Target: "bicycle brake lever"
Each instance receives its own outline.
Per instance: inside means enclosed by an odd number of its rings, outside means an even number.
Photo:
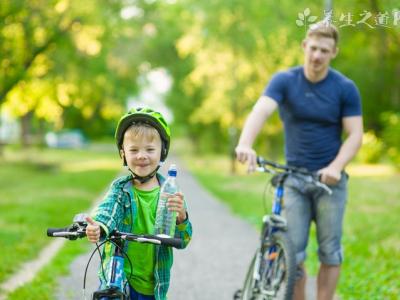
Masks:
[[[315,185],[323,189],[330,195],[332,195],[332,191],[326,184],[322,183],[319,181],[315,181]]]

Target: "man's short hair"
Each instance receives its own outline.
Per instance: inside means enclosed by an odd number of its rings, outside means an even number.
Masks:
[[[334,41],[336,46],[338,42],[339,38],[338,30],[337,29],[332,23],[325,21],[321,21],[310,25],[310,26],[307,32],[306,37],[307,38],[315,36],[318,37],[332,38]]]

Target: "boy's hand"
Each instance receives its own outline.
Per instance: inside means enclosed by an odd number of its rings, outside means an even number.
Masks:
[[[178,192],[168,198],[167,206],[170,211],[174,211],[177,212],[177,223],[179,224],[183,222],[186,218],[187,217],[186,212],[186,210],[184,206],[184,197],[182,193]]]
[[[88,216],[85,218],[88,224],[86,228],[86,234],[89,241],[93,243],[97,243],[99,241],[100,237],[100,227],[98,223],[94,221],[91,217]]]

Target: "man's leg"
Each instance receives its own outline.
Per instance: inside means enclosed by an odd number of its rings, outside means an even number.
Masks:
[[[333,192],[331,196],[325,193],[316,198],[316,216],[317,236],[319,247],[318,251],[319,257],[321,263],[317,279],[317,300],[331,300],[334,296],[340,273],[340,268],[343,258],[343,254],[341,244],[343,218],[345,210],[347,195],[347,177],[343,174],[339,183],[331,188]]]
[[[305,291],[306,275],[303,263],[306,257],[306,250],[308,239],[311,220],[311,201],[307,196],[304,189],[305,185],[303,181],[293,177],[289,177],[285,184],[285,206],[283,212],[283,214],[287,221],[288,227],[288,233],[296,253],[296,265],[297,263],[296,279],[293,299],[298,300],[305,300]]]
[[[340,265],[327,265],[321,263],[317,279],[317,300],[332,300],[334,296],[336,288],[340,273]]]
[[[303,262],[302,264],[297,267],[300,269],[301,269],[302,276],[296,280],[294,288],[293,300],[305,300],[305,292],[306,280],[307,278]]]

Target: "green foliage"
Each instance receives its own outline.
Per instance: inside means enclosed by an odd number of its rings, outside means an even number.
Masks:
[[[100,136],[109,131],[110,121],[118,118],[122,112],[126,98],[136,90],[137,65],[140,59],[128,52],[135,38],[140,38],[140,34],[130,35],[128,43],[125,31],[133,25],[121,18],[120,14],[123,4],[119,1],[91,1],[83,3],[65,0],[43,1],[22,1],[1,1],[1,9],[4,21],[0,25],[0,50],[1,54],[0,65],[0,106],[14,116],[24,118],[28,115],[32,115],[31,121],[37,119],[45,121],[50,129],[77,128],[91,120],[91,126],[83,126],[86,133],[90,136]],[[22,134],[32,133],[32,128],[27,127]]]
[[[382,135],[384,140],[387,147],[387,151],[388,155],[393,162],[398,166],[400,165],[400,113],[392,112],[383,113],[381,118],[383,127]]]
[[[381,140],[375,135],[373,131],[369,131],[365,133],[364,132],[362,146],[360,150],[357,155],[357,160],[363,163],[376,163],[380,161],[383,155],[383,152],[384,146]]]

